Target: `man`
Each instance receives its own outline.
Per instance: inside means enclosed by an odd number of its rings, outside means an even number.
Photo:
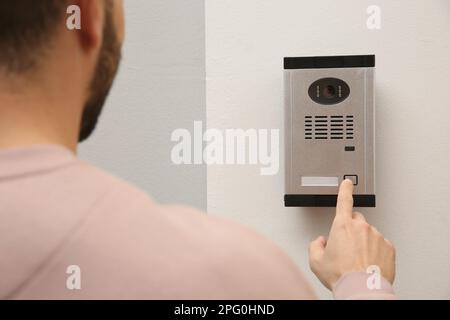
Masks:
[[[222,219],[210,217],[189,208],[159,205],[138,189],[75,158],[77,143],[89,137],[94,129],[118,67],[124,30],[122,1],[97,0],[16,0],[0,1],[0,298],[13,299],[304,299],[314,299],[314,294],[298,269],[286,254],[269,241],[251,230]],[[395,275],[395,254],[393,246],[358,213],[352,212],[352,182],[345,180],[340,187],[336,215],[328,238],[320,237],[310,244],[310,267],[325,286],[339,299],[363,298],[394,298],[391,285]],[[82,11],[82,29],[74,31],[67,30],[64,13],[69,5],[77,5]],[[380,287],[371,291],[366,270],[373,264],[381,269]],[[72,279],[65,271],[82,270],[81,282]]]

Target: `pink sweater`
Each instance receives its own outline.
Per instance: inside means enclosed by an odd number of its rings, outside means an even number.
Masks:
[[[76,158],[70,151],[58,146],[34,146],[0,151],[0,298],[7,299],[314,299],[314,294],[300,271],[287,255],[271,242],[251,230],[226,220],[207,216],[193,209],[179,206],[163,206],[154,202],[142,191]],[[348,274],[339,281],[334,293],[337,299],[360,298],[365,299],[394,298],[391,286],[383,278],[382,289],[373,291],[366,288],[366,274]],[[69,290],[65,284],[69,276],[67,268],[73,265],[79,266],[81,273],[81,290]]]

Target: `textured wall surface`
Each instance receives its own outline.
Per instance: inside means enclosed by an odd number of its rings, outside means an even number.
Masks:
[[[377,58],[376,92],[377,98],[376,141],[377,162],[376,171],[378,208],[361,210],[370,222],[395,243],[398,251],[396,290],[400,298],[450,298],[450,90],[450,2],[446,0],[420,1],[403,0],[399,1],[323,0],[315,1],[281,0],[206,0],[207,121],[210,128],[283,128],[283,101],[282,58],[288,56],[376,53]],[[326,234],[334,214],[333,209],[287,209],[283,207],[283,170],[277,176],[265,177],[259,176],[259,166],[212,166],[208,168],[208,208],[211,213],[226,216],[254,227],[275,241],[289,253],[312,281],[320,297],[329,299],[330,295],[320,284],[309,270],[307,256],[308,242],[320,234]],[[379,5],[382,11],[381,30],[366,29],[367,7],[373,4]]]
[[[93,137],[80,147],[80,156],[85,159],[143,188],[159,201],[185,203],[201,208],[206,208],[206,167],[201,165],[195,166],[176,166],[171,162],[170,153],[174,144],[170,140],[172,131],[177,128],[192,128],[194,120],[205,120],[205,113],[204,4],[204,0],[134,0],[125,2],[126,12],[126,38],[121,69],[105,108],[99,125]]]

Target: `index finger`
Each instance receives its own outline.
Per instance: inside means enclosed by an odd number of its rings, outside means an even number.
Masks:
[[[346,179],[340,184],[337,200],[336,213],[336,217],[341,217],[351,219],[353,210],[353,183],[350,179]]]

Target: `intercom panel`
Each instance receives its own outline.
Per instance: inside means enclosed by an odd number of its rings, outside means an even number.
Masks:
[[[336,205],[338,187],[341,181],[347,178],[354,182],[354,207],[375,207],[375,108],[374,89],[375,55],[353,56],[292,57],[284,59],[285,119],[285,206],[306,207],[328,207]]]

